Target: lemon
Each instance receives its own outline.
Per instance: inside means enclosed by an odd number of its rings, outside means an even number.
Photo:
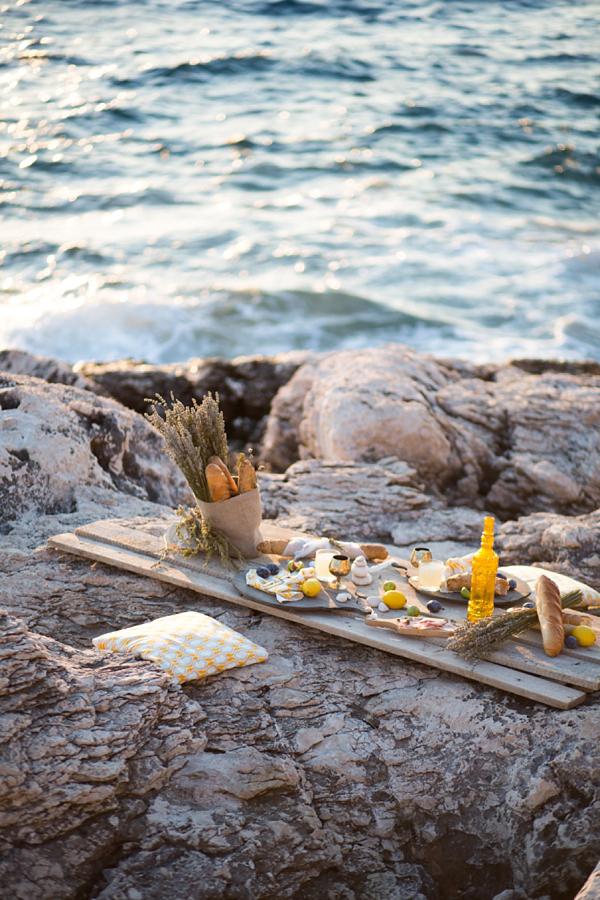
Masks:
[[[577,625],[572,632],[572,636],[575,637],[579,645],[583,647],[588,647],[594,644],[596,640],[596,636],[592,628],[584,625]]]
[[[404,607],[407,601],[405,595],[399,591],[394,589],[392,590],[388,590],[383,593],[382,600],[385,603],[387,607],[394,609],[400,609]]]
[[[311,598],[315,597],[319,594],[321,590],[321,586],[319,581],[315,578],[309,578],[304,581],[301,587],[303,594],[307,597]]]

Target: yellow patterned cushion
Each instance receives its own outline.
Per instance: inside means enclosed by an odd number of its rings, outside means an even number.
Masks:
[[[104,634],[94,639],[93,644],[99,650],[126,652],[154,662],[170,673],[178,683],[203,678],[218,672],[263,661],[269,657],[267,651],[225,625],[210,617],[194,611],[187,611],[182,613],[164,617],[132,627]]]

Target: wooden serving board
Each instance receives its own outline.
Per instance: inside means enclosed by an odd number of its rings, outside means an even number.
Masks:
[[[302,612],[311,612],[328,611],[334,613],[353,612],[351,613],[366,615],[370,614],[371,610],[364,600],[357,596],[355,591],[346,591],[352,595],[346,602],[337,601],[337,594],[341,592],[330,587],[324,587],[316,597],[312,598],[307,597],[288,603],[282,603],[273,595],[254,588],[246,584],[245,573],[247,566],[233,578],[233,584],[242,596],[247,597],[264,606],[267,612],[274,608],[282,608],[287,607]]]
[[[583,702],[587,692],[600,690],[600,650],[567,651],[552,660],[543,653],[540,636],[528,631],[526,640],[509,642],[483,661],[469,662],[445,648],[445,639],[416,640],[387,629],[368,627],[363,613],[339,615],[331,611],[303,611],[278,604],[267,609],[271,615],[425,664],[561,709],[571,708]],[[163,520],[137,527],[130,521],[104,520],[52,538],[47,542],[53,548],[263,612],[266,604],[242,595],[233,582],[239,570],[229,569],[216,561],[206,562],[198,558],[172,557],[161,559],[164,549],[163,534],[169,523]],[[427,612],[423,601],[398,571],[393,569],[381,573],[381,578],[393,577],[410,602]],[[289,538],[295,533],[264,521],[262,530],[265,538]],[[465,606],[447,603],[444,615],[459,622],[465,615]],[[402,613],[390,611],[380,618],[392,618]],[[391,546],[392,557],[401,561]]]

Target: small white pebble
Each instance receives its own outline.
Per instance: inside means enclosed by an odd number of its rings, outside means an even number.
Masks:
[[[337,595],[337,601],[344,603],[350,600],[351,596],[348,592],[342,592]]]
[[[366,598],[366,601],[369,606],[374,609],[378,607],[380,601],[379,596],[370,596]]]
[[[378,605],[377,607],[379,611],[384,612],[388,611],[389,607],[382,600]]]

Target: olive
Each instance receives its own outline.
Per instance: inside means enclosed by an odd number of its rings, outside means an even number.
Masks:
[[[256,573],[260,578],[267,579],[270,577],[271,573],[267,567],[263,566],[258,568],[257,567]]]
[[[433,613],[437,613],[442,609],[442,605],[439,601],[434,599],[427,602],[426,606],[429,612]]]
[[[279,573],[279,567],[277,564],[271,563],[273,564],[270,564],[266,567],[271,575],[275,575]]]

